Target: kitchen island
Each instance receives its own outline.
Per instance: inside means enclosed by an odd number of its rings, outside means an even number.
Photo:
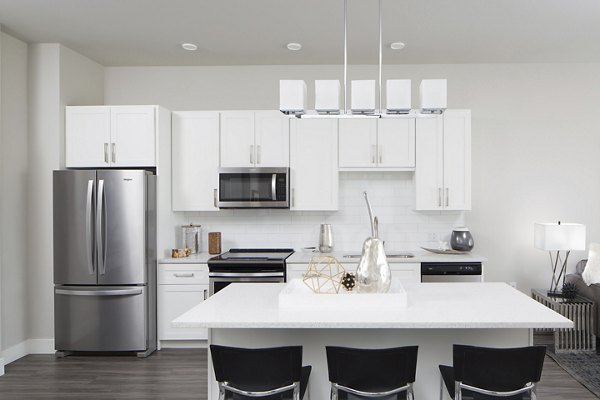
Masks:
[[[204,302],[172,321],[175,327],[209,327],[209,343],[242,347],[268,347],[290,345],[303,345],[303,364],[313,366],[309,388],[311,399],[329,399],[329,388],[325,350],[326,345],[373,348],[413,345],[419,345],[417,376],[414,388],[416,398],[435,399],[439,394],[439,382],[438,363],[452,365],[452,344],[456,343],[500,347],[518,347],[532,344],[532,328],[568,328],[573,326],[572,322],[504,283],[433,283],[404,285],[408,300],[407,307],[370,308],[310,307],[279,308],[279,294],[285,284],[232,284]],[[211,361],[209,356],[208,400],[218,399]]]

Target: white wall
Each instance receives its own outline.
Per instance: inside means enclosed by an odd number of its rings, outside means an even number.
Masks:
[[[0,270],[2,278],[0,288],[0,323],[1,327],[0,354],[27,339],[27,284],[26,280],[27,262],[26,254],[31,250],[27,243],[26,230],[28,218],[27,205],[28,156],[27,151],[27,44],[0,31],[0,199]],[[11,358],[8,354],[7,361]]]
[[[600,241],[600,180],[595,176],[600,169],[600,138],[595,110],[600,101],[599,64],[482,64],[478,65],[406,65],[384,66],[384,78],[413,78],[413,107],[417,107],[418,82],[424,78],[448,77],[449,108],[471,108],[473,119],[473,210],[465,213],[465,219],[475,238],[475,251],[489,258],[486,274],[489,280],[517,281],[522,290],[548,286],[550,275],[547,254],[533,248],[533,222],[558,220],[585,223],[588,227],[588,241]],[[105,99],[107,104],[160,104],[172,110],[276,109],[278,105],[278,79],[306,79],[312,94],[314,79],[343,79],[340,66],[240,66],[236,67],[123,67],[107,68],[105,78]],[[376,66],[350,66],[350,79],[376,78]],[[258,218],[246,215],[245,230],[250,232]],[[209,220],[212,229],[221,226],[219,219]],[[573,253],[571,265],[586,253]],[[190,216],[195,222],[201,222],[203,215]],[[300,233],[314,238],[314,230]],[[314,101],[309,94],[309,109]]]
[[[28,281],[31,289],[28,313],[30,321],[29,339],[53,339],[53,266],[52,171],[64,167],[64,106],[71,104],[103,104],[103,68],[98,64],[58,44],[30,44],[29,58],[30,106],[29,166],[30,170],[28,243],[35,247],[35,251],[30,251]]]

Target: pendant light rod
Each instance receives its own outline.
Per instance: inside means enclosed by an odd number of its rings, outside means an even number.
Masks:
[[[382,102],[382,0],[379,0],[379,76],[378,80],[379,86],[379,114],[381,115],[383,111]]]
[[[348,114],[347,103],[347,0],[344,0],[344,114]]]

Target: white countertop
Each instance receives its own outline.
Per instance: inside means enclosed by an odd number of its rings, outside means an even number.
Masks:
[[[231,284],[205,301],[177,318],[172,323],[173,327],[192,328],[360,328],[421,329],[488,328],[568,328],[574,326],[571,321],[504,283],[444,283],[404,284],[408,299],[408,307],[396,309],[368,309],[310,308],[280,309],[278,303],[279,293],[285,284],[256,283]]]
[[[208,260],[217,255],[209,254],[206,252],[201,252],[203,253],[193,254],[187,257],[179,258],[167,258],[159,259],[158,263],[161,264],[206,264]]]
[[[433,262],[486,262],[487,258],[472,253],[462,254],[454,254],[442,255],[429,252],[422,250],[417,251],[386,251],[387,255],[403,253],[411,253],[416,257],[408,258],[396,258],[388,257],[388,263],[410,263]],[[308,264],[312,256],[334,256],[340,263],[358,264],[361,257],[349,258],[345,258],[344,255],[361,255],[360,251],[356,252],[348,251],[339,251],[328,253],[312,252],[304,252],[300,250],[291,255],[286,261],[287,264]]]
[[[412,258],[388,258],[388,263],[410,263],[433,262],[486,262],[487,258],[472,253],[456,255],[440,255],[421,250],[419,251],[389,251],[388,254],[407,253],[411,253],[416,256]],[[297,250],[286,260],[286,264],[308,264],[312,256],[332,256],[342,263],[355,264],[359,263],[360,257],[352,258],[344,258],[344,256],[349,254],[360,255],[360,251],[356,252],[348,251],[343,251],[328,253],[322,253],[318,252],[310,253]],[[206,264],[208,260],[217,255],[212,255],[205,252],[197,254],[193,254],[188,257],[178,258],[164,258],[159,260],[159,264]]]

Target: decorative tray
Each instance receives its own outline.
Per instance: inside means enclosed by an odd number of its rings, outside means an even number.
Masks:
[[[420,247],[423,249],[430,252],[437,254],[453,254],[455,255],[466,254],[470,253],[467,251],[461,251],[450,249],[443,250],[441,249],[436,249],[432,248]]]

